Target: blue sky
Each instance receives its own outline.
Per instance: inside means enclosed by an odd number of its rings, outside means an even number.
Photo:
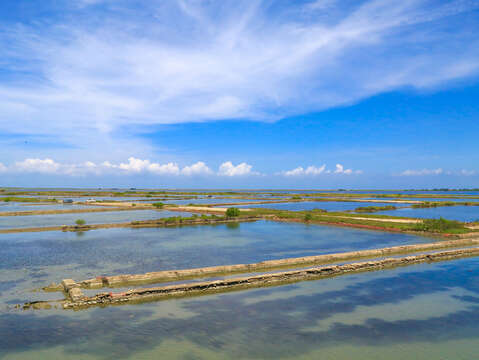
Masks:
[[[479,37],[479,5],[478,1],[376,0],[244,1],[182,0],[160,1],[84,0],[2,0],[0,10],[0,185],[13,186],[251,187],[364,188],[479,187]]]

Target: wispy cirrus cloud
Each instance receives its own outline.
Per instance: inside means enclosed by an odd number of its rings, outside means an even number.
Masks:
[[[469,27],[479,22],[470,15],[479,5],[473,1],[373,0],[356,2],[352,5],[331,1],[292,2],[274,6],[268,2],[254,1],[207,1],[150,1],[138,6],[125,1],[102,1],[102,7],[92,6],[97,0],[80,0],[73,7],[64,9],[67,16],[6,28],[0,31],[0,44],[3,50],[0,59],[4,75],[0,80],[0,131],[51,135],[85,153],[95,144],[111,143],[111,151],[135,135],[120,132],[126,124],[131,129],[145,125],[230,119],[275,120],[285,116],[324,109],[353,102],[375,94],[403,87],[423,89],[445,84],[452,80],[470,77],[479,74],[479,41]],[[460,21],[459,14],[468,17],[468,22]],[[85,146],[84,138],[96,139]],[[177,171],[171,166],[164,171]]]

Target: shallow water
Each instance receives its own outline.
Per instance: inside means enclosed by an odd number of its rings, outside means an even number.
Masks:
[[[304,211],[316,209],[321,209],[329,211],[338,211],[353,210],[359,207],[376,206],[390,206],[396,204],[386,203],[353,202],[328,201],[320,202],[316,201],[316,202],[310,201],[312,202],[302,202],[280,203],[260,204],[244,205],[240,205],[237,207],[252,208],[266,208],[279,210],[300,211]]]
[[[443,202],[475,202],[479,201],[479,199],[472,199],[460,197],[456,198],[416,198],[412,197],[410,198],[404,197],[400,197],[402,198],[391,198],[391,200],[411,200],[416,201]],[[376,200],[382,200],[385,198],[373,198]]]
[[[48,210],[62,210],[77,209],[98,208],[98,206],[81,205],[73,204],[30,204],[26,203],[6,202],[0,202],[0,212],[25,211]]]
[[[438,218],[442,217],[446,219],[466,222],[479,221],[479,206],[442,206],[444,207],[430,208],[405,208],[389,211],[376,212],[375,214],[379,214],[397,216],[421,218]]]
[[[253,202],[258,201],[256,202],[266,201],[264,200],[253,200],[247,199],[217,198],[203,198],[199,199],[176,200],[170,200],[160,201],[166,204],[172,204],[187,205],[191,203],[194,204],[223,204],[232,203]]]
[[[81,219],[85,220],[87,224],[120,223],[141,220],[147,220],[175,216],[189,216],[189,213],[168,211],[144,210],[126,210],[124,211],[111,211],[103,212],[81,213],[64,214],[42,215],[14,216],[4,217],[0,217],[0,229],[14,228],[31,227],[59,226],[64,225],[74,225],[77,219]]]
[[[80,233],[58,231],[33,233],[0,234],[0,278],[6,279],[11,278],[24,282],[33,282],[38,285],[29,287],[45,286],[51,282],[58,282],[65,278],[72,278],[78,280],[103,275],[134,273],[242,263],[252,263],[265,260],[295,257],[425,242],[430,242],[431,239],[411,235],[386,233],[334,227],[261,221],[252,223],[192,226],[173,228],[148,228],[132,229],[126,228],[93,230]],[[23,284],[18,289],[14,289],[7,297],[12,301],[16,298],[35,298],[41,294],[29,294],[22,292]]]
[[[479,270],[479,259],[466,259],[441,263],[425,264],[385,271],[364,273],[280,286],[197,297],[166,300],[138,305],[129,305],[74,311],[53,310],[33,311],[0,311],[0,356],[4,359],[268,359],[427,359],[475,359],[479,349],[479,281],[475,275]],[[15,284],[4,283],[2,290],[6,291]]]

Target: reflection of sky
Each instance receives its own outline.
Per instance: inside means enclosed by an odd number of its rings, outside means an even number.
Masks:
[[[397,210],[376,212],[375,214],[379,214],[397,216],[421,218],[438,218],[442,217],[446,219],[468,222],[479,220],[479,206],[442,206],[444,207],[428,208],[419,208],[415,209],[411,208],[402,208]]]
[[[120,223],[141,220],[147,220],[175,216],[189,216],[189,213],[179,212],[148,210],[135,210],[127,211],[112,211],[102,212],[80,213],[63,214],[41,215],[36,215],[0,217],[0,229],[10,228],[31,227],[57,226],[64,225],[73,225],[77,219],[84,219],[87,224]]]
[[[25,299],[37,299],[40,293],[28,293],[29,289],[60,281],[64,278],[83,279],[103,275],[134,273],[143,273],[152,271],[257,262],[265,260],[392,246],[430,241],[429,239],[411,235],[389,233],[334,227],[261,221],[252,223],[241,223],[237,226],[223,225],[208,225],[167,228],[115,229],[102,229],[80,233],[55,231],[49,232],[1,234],[0,242],[0,279],[21,281],[11,285],[9,292],[0,296],[0,304],[18,297]]]
[[[266,208],[280,210],[299,211],[303,211],[317,209],[321,209],[329,211],[336,211],[353,210],[359,207],[376,206],[390,206],[396,204],[386,203],[380,203],[358,202],[325,201],[323,202],[302,202],[280,203],[260,204],[244,205],[240,205],[237,207],[254,208]]]
[[[230,198],[206,198],[202,199],[197,199],[175,200],[170,200],[160,201],[166,204],[175,204],[186,205],[191,203],[194,204],[214,204],[233,203],[252,202],[259,201],[257,202],[264,201],[264,200],[239,199]]]
[[[0,212],[23,211],[49,210],[67,210],[76,209],[99,208],[96,206],[81,205],[71,204],[52,204],[54,205],[46,204],[39,204],[41,205],[35,204],[31,205],[28,203],[21,204],[23,203],[7,202],[0,202]]]
[[[27,359],[39,354],[49,357],[95,358],[102,359],[125,358],[220,358],[250,358],[273,359],[281,358],[362,359],[404,359],[414,352],[418,359],[437,358],[473,358],[478,349],[479,319],[479,284],[472,274],[478,271],[479,262],[476,258],[448,262],[427,264],[376,272],[363,273],[276,287],[255,289],[201,297],[167,300],[145,304],[91,309],[79,312],[55,310],[20,313],[14,312],[0,314],[0,350],[19,359]]]

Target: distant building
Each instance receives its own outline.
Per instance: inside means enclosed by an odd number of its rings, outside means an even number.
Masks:
[[[63,199],[63,203],[66,204],[72,204],[73,202],[73,200],[71,199]]]

